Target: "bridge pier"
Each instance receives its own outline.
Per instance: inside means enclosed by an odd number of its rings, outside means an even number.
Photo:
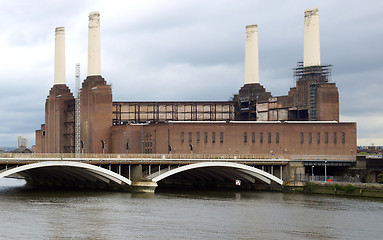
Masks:
[[[139,165],[129,165],[129,177],[132,181],[131,186],[131,191],[136,193],[140,192],[145,193],[154,193],[155,190],[157,186],[158,186],[156,182],[154,182],[151,180],[144,177],[143,176],[142,168],[142,164],[137,164]]]

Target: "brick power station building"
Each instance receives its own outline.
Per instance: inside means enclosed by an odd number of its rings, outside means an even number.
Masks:
[[[356,152],[356,122],[339,122],[339,95],[335,83],[330,82],[331,65],[321,65],[320,58],[319,24],[318,9],[307,9],[304,15],[304,59],[294,71],[296,86],[290,89],[287,96],[274,96],[261,85],[259,79],[258,48],[258,34],[257,25],[246,26],[245,73],[245,83],[232,101],[190,102],[113,102],[111,86],[101,77],[100,40],[99,14],[95,12],[89,14],[88,65],[88,76],[82,84],[80,95],[80,133],[81,153],[149,153],[164,154],[173,153],[184,154],[264,154],[325,155],[344,156],[344,160],[355,160]],[[64,27],[56,28],[55,53],[55,83],[46,99],[45,112],[45,124],[41,124],[41,129],[36,131],[36,153],[75,153],[75,98],[65,83],[65,38]]]

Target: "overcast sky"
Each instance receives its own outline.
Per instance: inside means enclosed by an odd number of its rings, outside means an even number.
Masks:
[[[112,85],[114,101],[170,100],[228,100],[244,83],[244,71],[245,29],[246,25],[258,24],[259,39],[260,83],[275,96],[287,95],[289,88],[294,86],[293,69],[298,61],[303,59],[303,22],[305,9],[319,7],[322,64],[333,64],[332,81],[336,83],[340,94],[340,121],[355,121],[358,127],[358,145],[383,145],[383,1],[324,1],[297,0],[263,1],[196,0],[116,1],[80,1],[76,0],[56,1],[49,0],[45,1],[0,1],[0,146],[16,146],[18,135],[27,137],[31,146],[35,141],[35,132],[44,121],[44,103],[53,84],[54,58],[54,27],[64,26],[66,31],[66,68],[67,84],[74,92],[74,75],[75,63],[81,63],[81,79],[86,79],[87,63],[87,48],[88,14],[93,11],[99,11],[101,16],[101,72],[106,81]]]

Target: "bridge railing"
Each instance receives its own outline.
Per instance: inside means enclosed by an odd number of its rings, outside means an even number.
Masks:
[[[29,153],[31,154],[23,153],[0,153],[0,159],[10,159],[14,158],[25,159],[83,159],[218,159],[266,159],[289,159],[290,155],[284,154],[286,155],[256,154],[192,154],[88,154],[62,153]]]
[[[115,160],[144,159],[154,159],[159,160],[164,159],[191,159],[200,160],[206,159],[217,160],[221,159],[224,160],[247,159],[251,160],[255,159],[260,160],[287,160],[310,161],[355,161],[357,156],[351,155],[302,155],[280,154],[90,154],[86,153],[82,154],[68,153],[29,153],[31,154],[23,153],[0,153],[0,159],[4,160],[9,159],[32,159],[63,160],[78,159],[76,160],[87,159],[111,159]]]
[[[355,161],[356,159],[356,155],[290,155],[290,159],[292,160],[311,161]]]

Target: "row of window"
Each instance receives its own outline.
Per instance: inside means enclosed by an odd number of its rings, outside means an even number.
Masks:
[[[270,143],[272,142],[272,136],[271,132],[268,132],[267,135],[267,142]],[[264,136],[263,132],[260,132],[259,135],[259,139],[260,143],[263,143],[264,141]],[[255,132],[252,132],[251,135],[252,141],[254,144],[256,140],[255,133]],[[276,132],[275,137],[276,144],[277,143],[279,143],[279,132]],[[244,142],[248,142],[247,132],[244,132]]]
[[[324,141],[327,145],[329,142],[329,133],[327,132],[325,132],[324,137]],[[337,144],[337,133],[335,132],[333,132],[332,137],[333,143],[336,144]],[[313,140],[313,135],[310,131],[308,134],[308,143],[311,144]],[[318,145],[321,141],[321,134],[318,132],[316,135],[316,140]],[[300,143],[303,144],[305,139],[304,134],[302,131],[300,134]],[[341,134],[341,140],[342,144],[345,144],[345,134],[343,131]]]
[[[329,133],[325,131],[324,136],[324,141],[326,144],[329,143]],[[337,133],[333,131],[332,137],[333,143],[336,144],[337,142]],[[264,142],[264,136],[263,132],[259,132],[259,142],[262,143]],[[271,132],[267,132],[267,142],[270,143],[272,142],[272,136]],[[310,131],[308,134],[308,143],[311,144],[313,140],[313,135]],[[275,142],[279,144],[280,138],[279,132],[275,132]],[[300,134],[300,143],[303,144],[305,139],[305,135],[303,131]],[[318,132],[316,135],[316,140],[318,145],[321,141],[321,134]],[[256,140],[256,137],[255,132],[251,132],[251,139],[254,144]],[[211,136],[213,144],[216,140],[216,133],[212,131]],[[189,137],[188,139],[189,143],[192,143],[193,136],[192,132],[188,132]],[[345,134],[343,131],[341,134],[341,140],[342,144],[345,144]],[[184,143],[185,139],[185,133],[181,131],[181,143]],[[200,141],[200,132],[196,132],[196,142],[199,143]],[[208,141],[208,132],[204,132],[204,142],[207,143]],[[244,132],[244,143],[248,142],[248,136],[247,132]],[[220,139],[219,139],[222,144],[223,141],[223,132],[220,132]]]
[[[217,133],[213,132],[211,134],[212,141],[213,143],[216,142],[216,134]],[[190,132],[188,133],[189,137],[188,139],[189,143],[192,143],[193,136],[192,132]],[[200,132],[196,132],[196,142],[199,143],[200,141]],[[208,132],[204,132],[204,142],[207,143],[208,141]],[[185,135],[184,132],[181,132],[181,143],[184,143],[185,139]],[[220,132],[220,134],[219,139],[222,144],[223,141],[223,132]]]

